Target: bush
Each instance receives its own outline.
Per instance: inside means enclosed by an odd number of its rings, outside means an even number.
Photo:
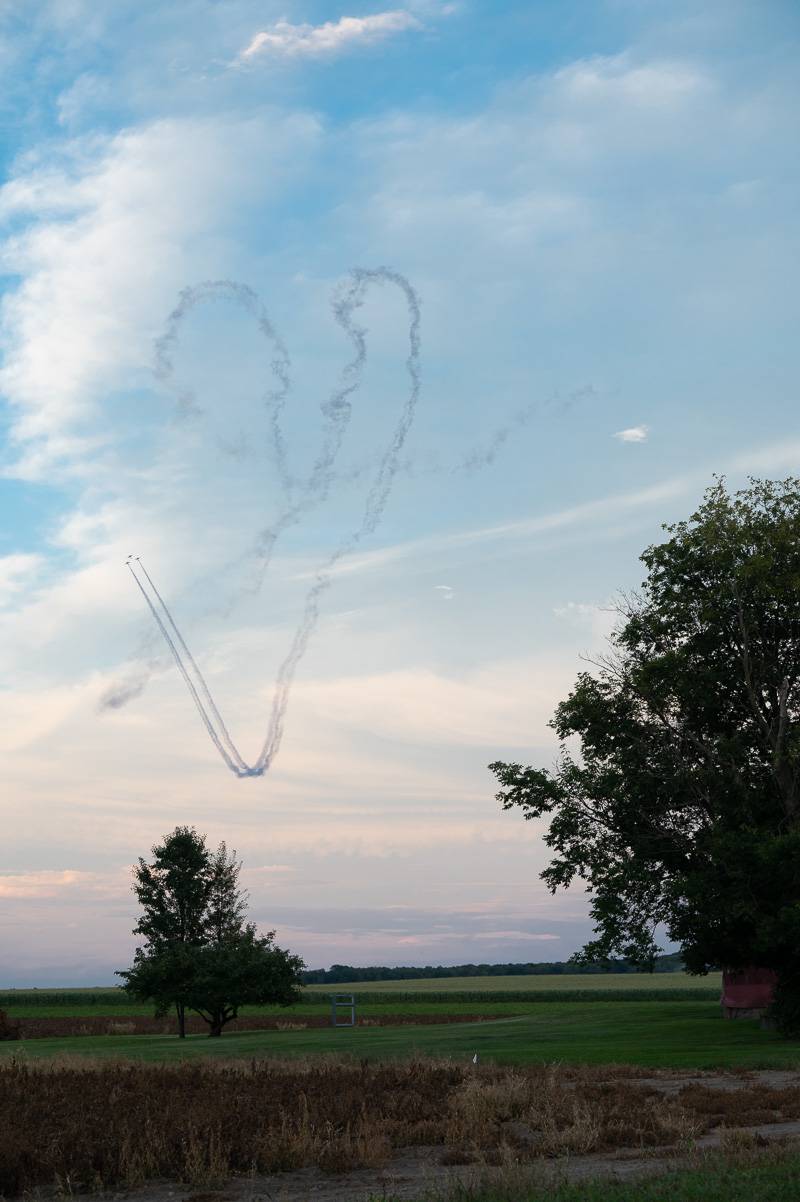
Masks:
[[[20,1027],[19,1023],[15,1023],[9,1018],[4,1010],[0,1010],[0,1041],[16,1040],[20,1038]]]
[[[780,974],[774,993],[772,1002],[766,1013],[767,1022],[785,1039],[800,1039],[800,972],[789,975]]]

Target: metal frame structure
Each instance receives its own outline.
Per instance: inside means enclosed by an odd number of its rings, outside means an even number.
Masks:
[[[331,1004],[331,1025],[334,1027],[354,1027],[356,1024],[356,999],[354,994],[330,994]],[[350,1012],[349,1021],[339,1021],[339,1008],[347,1008]]]

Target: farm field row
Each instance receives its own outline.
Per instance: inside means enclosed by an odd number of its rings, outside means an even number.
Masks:
[[[335,985],[309,985],[304,988],[312,992],[407,992],[493,992],[562,991],[568,990],[585,991],[608,990],[619,991],[703,989],[720,991],[721,987],[721,973],[713,973],[703,978],[681,973],[669,973],[547,974],[524,976],[447,977],[426,979],[339,983]]]
[[[701,979],[683,974],[628,975],[610,974],[606,976],[584,975],[489,978],[466,978],[405,982],[355,983],[351,985],[307,987],[301,1005],[291,1008],[290,1013],[323,1013],[329,1005],[328,996],[333,992],[356,993],[361,1014],[378,1013],[372,1008],[390,1006],[397,1013],[470,1012],[495,1015],[524,1012],[528,1005],[546,1001],[599,1000],[703,1001],[717,999],[722,982],[718,973]],[[0,990],[0,1007],[14,1017],[41,1017],[152,1014],[151,1005],[131,1002],[120,989]],[[288,1012],[276,1007],[249,1007],[241,1013],[265,1015]]]
[[[756,1021],[724,1021],[717,1005],[704,1002],[632,1002],[626,1005],[600,1002],[589,1005],[582,1003],[544,1003],[530,1008],[524,1015],[480,1022],[427,1026],[373,1027],[228,1033],[218,1040],[195,1035],[181,1042],[173,1035],[93,1036],[0,1043],[0,1057],[19,1055],[38,1058],[69,1054],[165,1061],[211,1056],[227,1058],[292,1057],[335,1052],[369,1060],[426,1055],[464,1060],[478,1053],[481,1059],[504,1064],[519,1063],[616,1064],[669,1068],[800,1067],[800,1045],[780,1040],[774,1033],[761,1030]]]

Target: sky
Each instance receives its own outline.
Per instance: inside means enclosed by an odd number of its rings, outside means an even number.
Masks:
[[[738,488],[748,477],[800,474],[797,396],[799,14],[794,0],[391,0],[353,5],[312,0],[0,1],[0,986],[109,984],[135,948],[131,865],[179,823],[239,851],[253,919],[313,967],[341,964],[445,964],[566,959],[592,934],[583,889],[551,897],[538,877],[548,858],[541,825],[500,809],[488,763],[499,758],[548,768],[559,754],[548,719],[612,628],[614,596],[642,583],[641,551],[663,537],[662,524],[690,515],[717,472]],[[281,745],[264,775],[237,778],[220,759],[124,560],[139,555],[172,611],[243,757],[252,764],[265,738],[276,681],[320,569],[328,585],[290,692]],[[401,288],[382,277],[367,284],[350,318],[363,332],[365,359],[359,381],[341,308],[358,270],[400,272],[419,298],[421,391],[408,431],[410,310]],[[324,484],[291,511],[284,491],[310,477],[330,420],[351,405],[349,426]],[[280,444],[272,422],[283,364],[286,388]],[[269,564],[262,551],[287,511]]]

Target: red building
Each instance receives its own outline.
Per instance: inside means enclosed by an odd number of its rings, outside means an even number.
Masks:
[[[739,972],[724,970],[721,1002],[725,1018],[761,1018],[772,1000],[777,975],[773,970],[749,968]]]

